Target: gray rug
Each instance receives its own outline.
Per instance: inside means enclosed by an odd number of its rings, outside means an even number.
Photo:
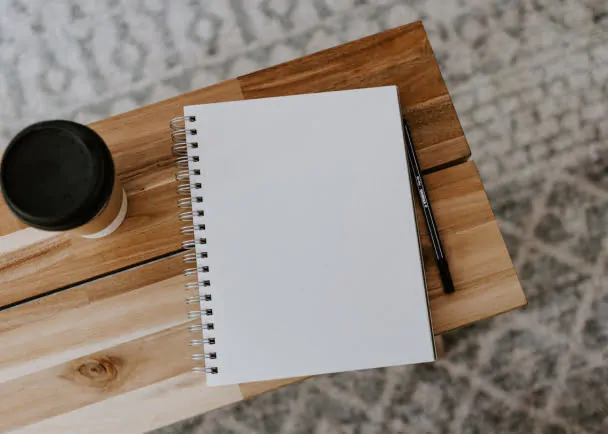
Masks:
[[[85,123],[417,19],[423,19],[529,300],[529,307],[447,335],[447,359],[435,364],[323,376],[157,431],[161,433],[249,433],[253,432],[316,433],[454,432],[473,433],[521,432],[526,433],[608,432],[608,5],[605,0],[376,0],[310,0],[136,1],[35,0],[0,2],[0,135],[3,145],[20,127],[43,118],[71,118]]]

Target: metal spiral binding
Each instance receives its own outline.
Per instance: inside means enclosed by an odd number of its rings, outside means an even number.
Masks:
[[[203,196],[193,194],[194,191],[202,189],[201,182],[191,182],[191,177],[201,175],[200,169],[190,169],[191,163],[199,163],[199,156],[188,156],[188,150],[198,148],[199,144],[195,140],[197,133],[196,129],[188,128],[187,124],[196,120],[194,116],[182,116],[174,118],[170,122],[172,144],[172,153],[176,156],[175,165],[179,170],[175,173],[175,178],[178,183],[177,194],[184,197],[178,199],[178,208],[184,210],[178,214],[179,221],[188,224],[180,229],[181,234],[186,237],[182,242],[182,249],[187,251],[183,257],[183,262],[195,265],[184,270],[184,276],[200,276],[204,273],[209,273],[210,269],[208,265],[196,266],[198,260],[208,259],[208,252],[196,252],[197,245],[205,245],[208,241],[203,237],[195,237],[195,233],[207,230],[204,224],[194,223],[195,217],[204,217],[204,210],[193,210],[193,205],[203,203]],[[212,294],[205,292],[211,285],[210,280],[205,279],[194,282],[185,283],[185,289],[199,294],[186,297],[186,304],[201,306],[196,310],[188,311],[188,319],[199,320],[199,323],[189,325],[188,332],[195,333],[202,337],[190,340],[190,346],[207,348],[216,343],[216,338],[202,333],[215,330],[214,322],[209,320],[213,315],[213,309],[204,305],[212,300]],[[217,359],[217,353],[213,351],[194,353],[191,357],[194,362],[205,362]],[[192,370],[199,373],[214,374],[219,373],[219,368],[215,366],[195,366]]]

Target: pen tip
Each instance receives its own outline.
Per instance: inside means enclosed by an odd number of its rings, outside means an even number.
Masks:
[[[444,293],[451,294],[455,292],[455,289],[451,274],[449,270],[448,264],[445,259],[439,262],[438,265],[440,275]]]
[[[444,284],[444,292],[447,294],[451,294],[455,292],[455,288],[453,283],[452,280],[447,281],[449,282],[443,282]]]

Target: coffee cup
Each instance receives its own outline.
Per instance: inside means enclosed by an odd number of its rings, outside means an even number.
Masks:
[[[10,210],[25,224],[40,229],[50,231],[66,231],[88,238],[102,238],[114,232],[124,220],[127,212],[127,197],[117,177],[111,154],[103,139],[92,129],[74,122],[62,120],[53,120],[33,124],[16,135],[5,150],[0,167],[0,183],[3,196]]]

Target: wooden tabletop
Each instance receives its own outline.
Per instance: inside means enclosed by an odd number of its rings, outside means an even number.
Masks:
[[[109,432],[149,430],[286,384],[296,379],[212,388],[204,386],[204,376],[191,375],[183,283],[179,228],[168,121],[182,114],[183,105],[395,84],[399,87],[402,108],[413,135],[456,286],[456,294],[443,294],[422,217],[418,217],[435,335],[522,306],[526,302],[474,163],[468,161],[470,151],[422,25],[414,23],[107,119],[90,125],[107,141],[129,199],[129,212],[123,225],[111,236],[95,241],[26,228],[10,214],[4,203],[0,203],[0,390],[0,431],[19,428],[26,431],[64,432],[68,431]]]

